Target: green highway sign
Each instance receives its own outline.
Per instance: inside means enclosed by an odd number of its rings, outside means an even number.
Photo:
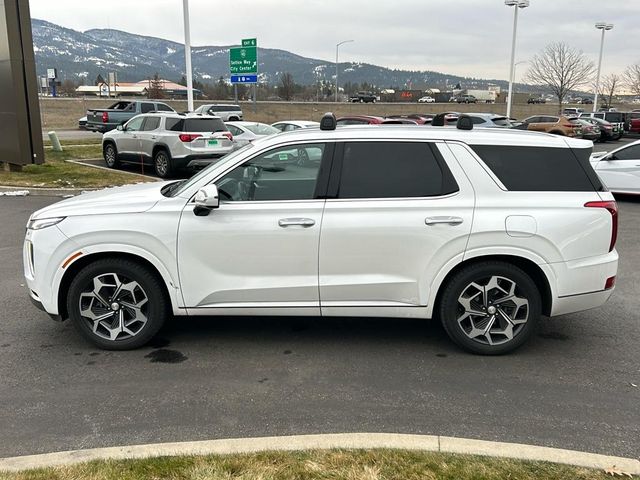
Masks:
[[[249,39],[242,39],[242,46],[245,47],[257,47],[257,39],[255,38],[251,38]]]
[[[234,47],[230,48],[229,62],[231,74],[245,74],[256,73],[258,72],[257,51],[257,47],[253,46],[254,47]]]

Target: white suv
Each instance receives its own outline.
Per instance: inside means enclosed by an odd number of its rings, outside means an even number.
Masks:
[[[327,116],[319,129],[304,129],[263,138],[232,153],[188,180],[114,188],[59,202],[34,213],[29,220],[24,249],[25,275],[32,300],[57,320],[69,317],[86,338],[104,349],[130,349],[148,343],[169,315],[298,315],[439,318],[451,338],[462,347],[480,354],[500,354],[518,347],[531,337],[542,315],[554,316],[601,306],[613,292],[618,260],[616,249],[617,207],[612,195],[602,185],[588,162],[593,143],[541,133],[481,129],[468,131],[447,127],[335,127],[335,117]]]
[[[147,163],[153,166],[157,175],[162,178],[170,177],[176,169],[187,167],[202,167],[234,150],[233,136],[219,117],[170,113],[151,113],[136,116],[123,125],[104,134],[102,140],[104,160],[108,167],[115,168],[121,163]]]

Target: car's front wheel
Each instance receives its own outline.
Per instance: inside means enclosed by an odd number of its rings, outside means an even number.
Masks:
[[[170,304],[163,284],[156,274],[143,265],[127,259],[105,258],[94,262],[82,268],[72,281],[67,296],[67,308],[69,316],[77,330],[92,343],[103,349],[116,350],[124,350],[137,348],[147,343],[160,329],[170,312]]]
[[[530,276],[521,269],[509,263],[497,261],[488,261],[471,265],[461,270],[451,278],[445,286],[439,305],[439,312],[440,319],[447,333],[453,341],[463,348],[474,353],[488,355],[503,354],[518,348],[528,340],[535,332],[541,316],[541,298],[539,290]]]

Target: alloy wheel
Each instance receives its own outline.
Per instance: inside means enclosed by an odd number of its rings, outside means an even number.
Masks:
[[[87,323],[94,335],[110,341],[124,340],[134,337],[142,331],[148,320],[148,296],[139,283],[124,276],[113,273],[105,273],[94,277],[92,281],[80,295],[79,302],[80,317]]]
[[[110,145],[109,145],[105,147],[105,161],[107,165],[107,166],[111,167],[115,165],[116,160],[116,156],[115,149]]]
[[[168,163],[168,158],[164,152],[160,152],[156,155],[155,162],[155,166],[157,174],[161,177],[166,176],[169,168]]]
[[[505,277],[495,275],[468,284],[462,291],[458,298],[457,321],[465,335],[471,340],[486,345],[500,345],[513,340],[522,330],[529,318],[529,300],[523,296],[515,281]]]

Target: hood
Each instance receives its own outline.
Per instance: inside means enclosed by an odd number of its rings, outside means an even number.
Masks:
[[[592,160],[601,158],[607,155],[610,152],[603,151],[605,152],[594,152],[591,154],[591,158]]]
[[[84,193],[78,196],[61,201],[37,211],[32,215],[32,219],[65,216],[72,216],[106,214],[121,213],[136,213],[146,211],[155,205],[160,199],[164,198],[161,192],[162,187],[170,182],[151,182],[140,184],[109,188],[93,192]]]

